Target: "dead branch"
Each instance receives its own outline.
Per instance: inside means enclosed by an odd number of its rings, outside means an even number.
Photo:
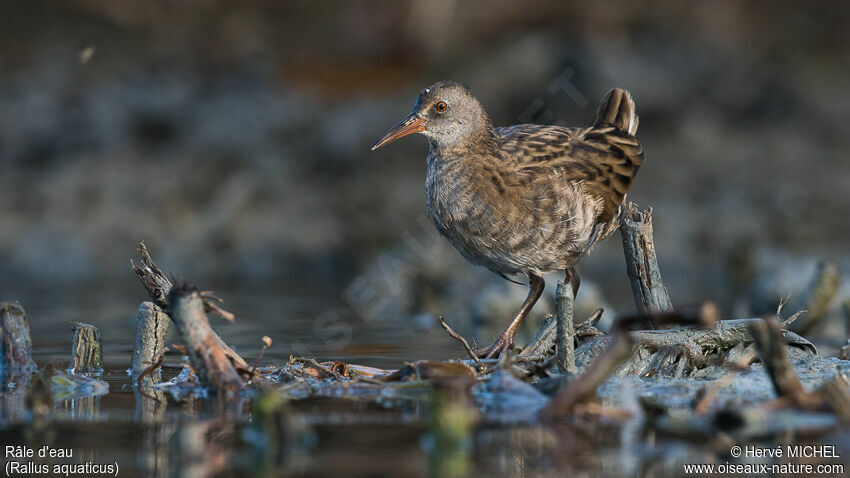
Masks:
[[[817,325],[826,315],[830,305],[839,288],[841,280],[841,274],[837,264],[831,261],[823,260],[818,263],[817,269],[813,277],[808,289],[805,307],[809,312],[792,327],[789,329],[801,334],[806,334],[815,328]]]
[[[142,284],[156,304],[163,310],[170,312],[170,306],[168,298],[174,286],[152,259],[143,241],[139,246],[139,251],[142,261],[141,265],[136,265],[131,259],[131,265]],[[204,312],[212,312],[229,321],[233,321],[233,314],[222,309],[218,304],[222,300],[210,292],[199,292]],[[212,336],[218,347],[224,351],[238,369],[246,371],[250,369],[250,365],[226,344],[214,331]]]
[[[67,373],[103,373],[103,361],[101,337],[101,333],[95,326],[79,322],[73,322],[71,323],[73,333],[71,363]]]
[[[653,240],[652,219],[652,208],[641,212],[634,203],[629,203],[621,215],[620,229],[627,266],[627,270],[631,283],[635,302],[638,312],[646,314],[655,311],[666,311],[672,308],[668,293],[662,281],[657,259]]]
[[[591,399],[595,396],[597,388],[612,374],[623,361],[630,357],[632,353],[633,343],[627,333],[616,333],[612,342],[594,361],[582,375],[568,383],[548,405],[540,411],[540,417],[545,421],[555,419],[571,413],[576,405]]]
[[[440,316],[438,319],[441,325],[446,332],[453,338],[459,341],[465,349],[468,355],[477,363],[480,359],[474,351],[470,346],[466,339],[452,329],[445,321],[444,317]]]
[[[144,242],[140,242],[138,250],[141,256],[142,261],[141,265],[137,265],[131,260],[131,266],[154,302],[162,308],[167,310],[168,302],[168,296],[173,286],[172,282],[153,261]],[[228,321],[233,321],[235,317],[234,314],[221,308],[223,300],[215,295],[213,291],[199,291],[202,300],[205,312],[211,312],[216,314]]]
[[[138,250],[141,256],[142,264],[137,266],[131,259],[131,266],[140,280],[142,284],[156,304],[162,306],[166,304],[168,295],[173,287],[172,283],[154,262],[151,257],[143,240],[139,245]]]
[[[199,291],[189,284],[172,288],[168,297],[169,309],[172,319],[181,335],[192,365],[197,372],[202,383],[216,390],[233,390],[242,388],[245,384],[225,351],[221,346],[217,337],[210,327]]]
[[[565,371],[571,373],[575,373],[576,369],[575,362],[575,336],[573,320],[573,309],[574,301],[572,284],[558,281],[556,289],[556,316],[557,357],[560,368]]]
[[[763,364],[767,371],[778,397],[788,399],[796,405],[807,410],[819,409],[822,404],[822,399],[804,389],[787,355],[786,345],[781,328],[777,321],[769,319],[752,322],[749,327]]]

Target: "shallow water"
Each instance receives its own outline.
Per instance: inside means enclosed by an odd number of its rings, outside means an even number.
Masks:
[[[290,433],[278,448],[286,451],[281,461],[260,467],[248,445],[253,428],[262,422],[249,404],[225,411],[217,400],[191,400],[187,403],[169,403],[162,415],[150,414],[151,401],[140,396],[126,373],[133,348],[137,305],[147,298],[131,274],[128,279],[99,283],[0,283],[5,298],[17,298],[28,312],[36,360],[41,368],[51,363],[59,369],[66,369],[70,352],[70,321],[82,321],[98,326],[103,334],[105,371],[102,377],[110,389],[107,395],[54,402],[50,423],[24,422],[0,430],[0,443],[73,449],[74,458],[53,463],[116,463],[121,476],[167,476],[178,468],[181,476],[206,476],[182,463],[188,452],[175,452],[176,443],[210,418],[232,417],[213,425],[199,453],[201,463],[227,462],[226,469],[215,476],[428,476],[444,476],[447,464],[463,456],[469,473],[484,476],[550,476],[573,472],[593,476],[679,476],[683,462],[721,463],[726,459],[711,440],[673,439],[662,440],[643,435],[637,422],[625,425],[604,419],[545,428],[516,422],[511,418],[522,415],[505,409],[475,427],[458,448],[447,452],[434,444],[431,425],[431,395],[427,388],[415,387],[366,399],[318,396],[290,402]],[[336,293],[324,294],[304,283],[203,283],[226,299],[226,308],[238,316],[233,325],[212,317],[212,324],[222,337],[252,363],[256,358],[264,334],[275,341],[259,363],[281,367],[291,354],[385,368],[398,368],[406,361],[448,359],[462,355],[461,347],[438,327],[423,328],[422,321],[366,320],[357,316]],[[823,439],[794,433],[777,439],[798,442],[847,443],[847,438],[836,435]],[[516,396],[516,412],[533,406]],[[179,369],[168,366],[165,376],[175,375]],[[171,336],[167,343],[179,343],[179,337]],[[14,392],[3,399],[13,400]],[[166,362],[176,364],[176,356]]]
[[[0,283],[5,299],[19,300],[24,307],[30,324],[35,359],[41,368],[51,363],[59,370],[67,368],[71,347],[71,321],[80,321],[96,325],[102,332],[105,370],[101,378],[109,384],[109,394],[54,403],[54,421],[44,436],[34,436],[19,424],[0,431],[0,443],[73,448],[75,457],[100,463],[118,462],[121,476],[167,475],[169,443],[176,429],[187,423],[218,414],[206,404],[170,405],[161,424],[140,424],[135,391],[127,372],[135,339],[136,313],[139,303],[147,298],[142,288],[128,270],[128,279],[98,283],[58,282]],[[261,337],[268,335],[274,341],[261,360],[262,365],[284,365],[290,354],[395,369],[408,360],[453,358],[463,351],[437,327],[419,331],[399,321],[360,319],[339,296],[325,297],[312,288],[297,284],[264,282],[233,284],[204,284],[226,299],[226,308],[238,316],[232,325],[212,316],[212,325],[231,346],[253,363],[261,347]],[[357,469],[392,475],[405,469],[407,475],[428,468],[420,442],[425,404],[416,398],[381,404],[342,399],[316,398],[293,404],[294,412],[308,427],[305,456],[295,460],[301,473],[321,475],[343,464]],[[236,460],[236,474],[250,475],[252,468]],[[180,343],[172,329],[166,344]]]

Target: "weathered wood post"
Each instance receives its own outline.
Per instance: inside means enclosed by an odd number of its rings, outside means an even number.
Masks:
[[[647,314],[652,312],[673,310],[667,290],[662,281],[653,240],[652,215],[652,208],[641,212],[634,203],[629,203],[622,214],[620,228],[627,266],[628,275],[630,279],[636,307],[639,313]]]
[[[573,319],[574,301],[572,284],[568,282],[558,281],[556,291],[556,313],[557,357],[558,363],[562,370],[572,373],[576,371],[574,351],[574,326]]]
[[[13,302],[2,301],[0,305],[0,350],[0,376],[4,385],[13,382],[19,385],[27,382],[31,373],[35,370],[35,365],[32,359],[32,344],[29,327],[24,309],[17,301]]]
[[[68,369],[68,373],[93,373],[95,374],[103,372],[103,362],[101,333],[95,326],[79,322],[71,322],[73,335],[72,344],[71,362]]]
[[[136,377],[152,364],[157,354],[165,348],[165,341],[169,327],[170,318],[160,307],[151,302],[147,301],[140,304],[137,317],[136,340],[131,366],[132,375]],[[157,382],[160,375],[159,368],[149,375],[153,381]]]

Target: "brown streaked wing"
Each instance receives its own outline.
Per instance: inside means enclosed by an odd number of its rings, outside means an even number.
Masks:
[[[636,137],[610,127],[579,129],[554,126],[528,125],[518,125],[510,127],[497,129],[508,153],[505,166],[513,166],[519,185],[535,188],[543,187],[542,195],[547,195],[549,186],[543,183],[557,170],[563,181],[582,181],[586,192],[601,199],[602,207],[598,222],[607,222],[614,218],[636,173],[643,161],[643,150]]]

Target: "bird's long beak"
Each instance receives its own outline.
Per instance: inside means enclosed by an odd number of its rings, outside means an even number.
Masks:
[[[419,116],[416,111],[415,111],[388,131],[380,138],[375,142],[371,149],[375,150],[404,136],[414,133],[425,131],[425,119]]]

